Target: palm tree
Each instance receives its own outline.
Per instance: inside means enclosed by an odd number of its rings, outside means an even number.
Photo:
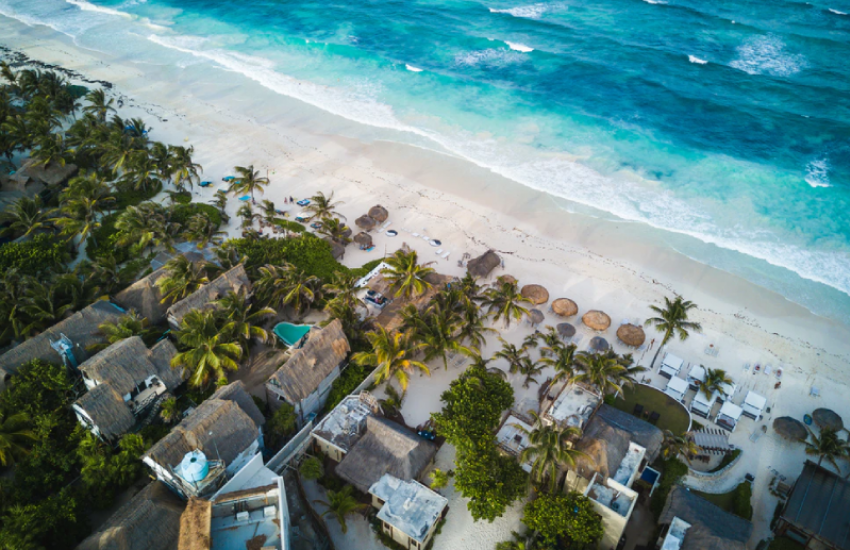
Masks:
[[[222,329],[230,338],[238,340],[243,350],[247,350],[250,339],[254,338],[264,342],[269,341],[270,337],[269,333],[259,325],[263,320],[276,314],[274,309],[266,307],[253,311],[253,306],[250,302],[244,289],[240,289],[238,293],[231,291],[215,302],[219,307],[218,314],[226,323]]]
[[[118,318],[115,322],[111,321],[106,321],[98,326],[98,332],[105,337],[106,342],[91,345],[87,349],[91,351],[96,351],[101,350],[119,341],[136,336],[144,337],[151,334],[148,319],[139,315],[135,311],[131,311]]]
[[[190,217],[187,223],[183,236],[188,240],[197,242],[197,248],[202,249],[211,243],[220,245],[227,233],[219,230],[206,213],[199,213]]]
[[[344,217],[334,209],[338,206],[344,203],[341,201],[333,202],[334,192],[331,192],[329,196],[325,196],[323,192],[319,192],[310,198],[310,204],[305,207],[305,211],[313,213],[310,219],[318,218],[322,219],[336,217]]]
[[[21,457],[28,453],[28,448],[37,438],[30,428],[31,423],[28,415],[24,412],[19,412],[14,414],[8,415],[0,413],[0,465],[5,466],[15,463],[16,459]]]
[[[288,263],[282,267],[267,265],[259,269],[260,275],[257,284],[259,295],[271,303],[278,303],[282,306],[291,306],[299,317],[316,300],[321,290],[321,281],[315,275],[308,275]]]
[[[37,137],[34,141],[35,148],[31,153],[30,158],[34,160],[32,167],[45,166],[59,166],[64,167],[68,156],[68,151],[62,134],[57,133],[55,134],[45,134]]]
[[[724,389],[724,386],[731,386],[733,383],[732,379],[728,376],[725,370],[721,369],[714,369],[711,368],[707,369],[705,381],[701,386],[701,390],[705,396],[709,398],[716,393],[723,393]]]
[[[245,228],[252,227],[255,219],[260,219],[263,217],[259,214],[254,213],[251,204],[245,203],[237,209],[236,215],[242,218],[242,227]]]
[[[486,290],[484,294],[483,304],[487,309],[488,315],[492,315],[494,322],[504,318],[505,327],[509,326],[512,320],[520,321],[523,316],[527,316],[530,311],[521,304],[532,302],[530,300],[519,293],[516,283],[508,282],[501,283],[498,287],[492,287]]]
[[[171,250],[177,225],[169,221],[168,214],[161,205],[151,202],[146,202],[135,206],[128,206],[118,217],[115,223],[115,227],[118,231],[117,244],[121,246],[132,245],[132,249],[137,252],[148,246],[162,245]]]
[[[368,509],[370,505],[358,503],[356,499],[352,496],[352,486],[346,485],[341,491],[327,490],[328,501],[318,500],[314,500],[314,503],[323,505],[327,508],[321,515],[324,517],[331,514],[339,523],[343,534],[347,533],[347,525],[345,520],[346,516],[358,511]]]
[[[99,297],[107,297],[112,295],[117,291],[124,288],[130,281],[128,275],[123,272],[114,255],[100,256],[93,262],[80,264],[80,271],[91,288],[92,295]]]
[[[172,424],[178,419],[181,414],[178,405],[177,399],[173,397],[169,397],[162,402],[159,415],[166,424]]]
[[[493,355],[493,358],[503,359],[507,361],[509,365],[509,371],[514,374],[522,370],[524,361],[527,357],[525,347],[518,348],[514,345],[499,337],[499,340],[503,347]]]
[[[323,292],[330,294],[344,302],[348,303],[355,304],[359,301],[356,295],[356,284],[360,278],[348,271],[346,272],[334,272],[331,282],[327,283],[323,286]]]
[[[844,441],[839,438],[837,432],[828,428],[822,428],[819,438],[811,429],[807,428],[810,437],[810,441],[805,442],[805,454],[812,456],[817,456],[819,467],[825,458],[840,474],[841,470],[835,459],[847,458],[850,451],[850,447],[847,441]]]
[[[231,182],[229,189],[230,192],[239,193],[249,193],[253,202],[255,190],[264,193],[264,187],[270,183],[267,177],[260,177],[259,171],[254,171],[253,165],[246,167],[234,167],[238,177]]]
[[[399,250],[383,261],[389,266],[381,272],[395,293],[395,297],[401,297],[408,299],[420,295],[431,288],[431,284],[424,278],[435,271],[426,265],[419,265],[416,251],[407,252]]]
[[[369,345],[370,351],[356,352],[352,357],[352,361],[361,366],[371,366],[377,368],[376,383],[380,383],[394,376],[398,381],[403,391],[406,391],[409,383],[409,375],[418,370],[430,375],[430,371],[425,364],[412,358],[424,347],[419,343],[414,343],[410,332],[389,332],[379,325],[375,331],[366,334]]]
[[[503,541],[496,544],[495,550],[537,550],[538,546],[536,543],[536,538],[534,533],[527,533],[521,536],[518,532],[512,531],[513,540]]]
[[[565,345],[559,343],[554,346],[547,346],[542,348],[548,352],[545,356],[541,357],[541,362],[551,367],[555,370],[555,374],[551,382],[551,387],[562,381],[569,383],[574,377],[576,373],[575,370],[576,352],[577,348],[574,344]]]
[[[0,235],[4,235],[8,234],[15,235],[28,236],[33,232],[46,227],[48,222],[48,216],[46,212],[42,210],[42,202],[40,196],[36,195],[31,199],[26,197],[22,197],[8,206],[0,215],[0,224],[9,224],[4,228],[0,230]]]
[[[226,192],[222,190],[218,190],[215,192],[214,199],[209,202],[218,208],[220,214],[224,215],[225,213],[226,206],[228,202],[228,198]]]
[[[158,189],[160,185],[158,178],[159,174],[159,168],[154,158],[150,156],[147,150],[133,151],[129,156],[121,183],[122,187],[128,187],[138,191],[141,190],[146,191],[152,189]]]
[[[541,373],[544,367],[540,364],[536,363],[529,358],[525,358],[522,363],[520,373],[524,376],[523,383],[523,388],[529,388],[531,384],[539,384],[539,383],[536,377]]]
[[[521,426],[517,425],[519,429],[527,434],[529,438],[529,444],[520,454],[520,461],[525,462],[532,461],[531,474],[533,479],[542,484],[548,477],[550,484],[550,491],[555,492],[559,478],[559,472],[562,467],[570,466],[574,467],[576,458],[587,455],[574,448],[573,444],[581,437],[582,433],[578,427],[559,428],[554,425],[544,426],[536,414],[532,412],[535,422],[530,432]]]
[[[98,216],[114,202],[115,198],[110,196],[101,198],[90,197],[66,200],[59,209],[59,217],[53,219],[54,223],[62,229],[61,234],[68,235],[70,240],[77,236],[80,236],[80,244],[83,244],[93,231],[101,226]]]
[[[166,182],[171,182],[172,176],[172,169],[170,163],[171,160],[168,148],[166,145],[161,142],[154,142],[148,152],[149,155],[155,168],[156,174],[159,179]]]
[[[88,93],[85,98],[90,104],[82,108],[85,113],[93,113],[101,123],[105,123],[107,116],[110,112],[116,112],[112,106],[114,102],[113,98],[107,99],[103,90],[99,88]]]
[[[473,348],[482,349],[486,342],[485,335],[489,333],[496,333],[497,331],[484,325],[484,319],[480,314],[480,308],[475,302],[469,302],[463,308],[461,315],[461,322],[460,331],[458,335],[459,340],[464,341],[468,341]]]
[[[191,157],[194,152],[193,146],[186,147],[180,146],[169,146],[170,162],[170,171],[173,175],[175,180],[175,184],[178,190],[182,191],[187,183],[192,187],[194,182],[199,181],[199,172],[203,172],[203,167],[199,164],[193,162]]]
[[[696,308],[696,304],[685,300],[679,295],[672,301],[665,296],[665,307],[663,308],[653,305],[649,307],[659,315],[648,319],[644,323],[648,326],[652,325],[660,332],[664,334],[663,338],[653,358],[650,369],[652,369],[660,351],[676,333],[681,341],[687,340],[690,331],[700,332],[702,328],[699,323],[688,321],[689,311]]]
[[[444,364],[444,368],[448,369],[448,353],[459,353],[463,355],[470,356],[477,354],[477,350],[473,350],[461,344],[461,340],[455,337],[460,323],[458,314],[450,310],[445,310],[437,303],[433,303],[425,315],[420,317],[416,317],[414,321],[417,341],[421,342],[425,361],[430,361],[436,358],[441,358]]]
[[[156,281],[156,285],[163,296],[161,300],[162,304],[176,302],[193,293],[209,281],[203,265],[192,262],[182,254],[168,261],[164,266],[167,273]]]
[[[33,281],[26,289],[25,297],[20,307],[30,322],[30,326],[39,330],[53,325],[67,317],[74,308],[74,304],[61,300],[56,286],[43,283],[39,281]]]
[[[344,246],[350,243],[352,239],[349,236],[351,232],[350,228],[338,219],[336,218],[325,218],[317,232],[322,235],[327,237],[331,240]]]
[[[176,354],[171,361],[171,367],[182,367],[185,372],[190,372],[189,385],[196,387],[205,387],[214,375],[218,384],[225,384],[227,380],[226,372],[238,370],[237,360],[242,356],[243,351],[240,345],[228,340],[220,328],[214,310],[195,310],[187,313],[175,334],[182,351]]]
[[[668,430],[664,430],[663,434],[664,438],[662,444],[662,455],[665,459],[678,456],[683,456],[689,464],[692,457],[699,453],[699,448],[687,433],[679,435],[674,435],[672,431]]]
[[[623,373],[627,369],[610,356],[588,352],[578,352],[576,362],[582,372],[575,376],[575,380],[585,382],[597,388],[601,395],[623,391]]]

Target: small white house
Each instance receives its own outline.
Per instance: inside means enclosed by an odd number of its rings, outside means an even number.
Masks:
[[[664,393],[676,400],[682,402],[689,388],[688,383],[682,379],[674,376],[669,380]]]
[[[665,354],[659,373],[668,378],[676,377],[682,368],[684,361],[683,359],[671,353]]]
[[[432,538],[438,523],[446,510],[448,503],[447,499],[416,481],[404,481],[389,474],[385,474],[369,488],[369,493],[372,497],[372,505],[378,509],[377,519],[381,521],[382,531],[405,549],[418,550],[426,548]]]
[[[715,419],[715,423],[719,426],[733,433],[743,412],[742,408],[729,401],[723,402],[723,404]]]
[[[741,407],[744,415],[756,420],[760,418],[763,411],[766,405],[766,398],[752,391],[749,391]]]

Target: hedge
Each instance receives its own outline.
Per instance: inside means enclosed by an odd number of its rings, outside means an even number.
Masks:
[[[116,212],[122,211],[129,206],[134,206],[154,198],[162,189],[162,185],[158,183],[150,189],[146,190],[138,190],[128,189],[119,191],[115,193],[116,204],[113,207]]]
[[[348,268],[337,262],[333,257],[331,247],[327,242],[308,233],[304,233],[301,238],[283,239],[233,239],[229,241],[235,248],[238,254],[248,256],[248,267],[255,269],[267,264],[278,265],[289,263],[308,274],[317,276],[323,281],[329,281],[335,272],[347,272]]]
[[[288,220],[279,218],[274,218],[274,224],[286,230],[296,233],[303,233],[306,229],[304,225],[298,222]]]
[[[61,266],[68,259],[68,253],[65,241],[59,237],[48,234],[39,234],[30,240],[19,242],[13,242],[0,246],[0,273],[5,273],[8,269],[18,268],[22,273],[35,276]]]
[[[188,204],[177,204],[173,207],[171,220],[185,227],[191,217],[199,213],[206,214],[218,229],[222,221],[221,215],[218,209],[212,205],[197,203],[192,203]]]
[[[653,468],[661,471],[661,477],[651,499],[650,507],[657,521],[660,517],[669,494],[672,489],[679,481],[683,477],[688,473],[688,466],[673,456],[672,458],[666,459],[659,459],[653,464]]]

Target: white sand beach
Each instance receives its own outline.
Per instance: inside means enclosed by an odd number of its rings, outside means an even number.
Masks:
[[[0,15],[0,44],[23,52],[31,58],[72,69],[87,77],[114,83],[113,96],[123,98],[122,117],[143,117],[152,128],[151,138],[168,143],[194,145],[196,161],[204,167],[203,179],[215,182],[209,189],[195,188],[196,201],[209,200],[235,165],[253,165],[272,180],[264,196],[294,216],[299,209],[282,204],[285,197],[306,198],[318,191],[333,192],[350,224],[376,203],[387,207],[396,237],[373,231],[376,248],[368,253],[349,245],[343,263],[355,267],[409,244],[440,273],[461,276],[466,270],[457,264],[465,252],[475,256],[493,248],[504,260],[504,269],[496,268],[490,278],[509,272],[523,284],[536,283],[545,286],[553,299],[566,296],[576,301],[582,314],[591,308],[608,312],[614,323],[604,336],[621,352],[629,351],[616,342],[615,330],[622,320],[647,319],[651,306],[676,293],[700,305],[695,318],[705,330],[684,342],[672,341],[668,349],[688,361],[726,370],[738,383],[737,404],[750,388],[764,394],[771,411],[758,423],[745,418],[729,440],[744,449],[741,461],[730,471],[719,491],[734,487],[748,472],[756,476],[753,546],[766,535],[776,500],[766,492],[771,467],[792,481],[802,469],[803,445],[788,443],[771,432],[770,421],[779,416],[800,417],[818,407],[829,407],[850,419],[845,392],[850,381],[850,328],[835,321],[820,317],[774,293],[724,271],[691,260],[656,239],[659,232],[631,223],[611,221],[568,211],[544,193],[530,190],[462,159],[421,148],[379,139],[383,134],[269,90],[236,73],[208,72],[204,64],[186,66],[150,65],[78,47],[70,39],[44,27],[28,27]],[[519,527],[520,508],[493,524],[470,524],[459,499],[453,499],[453,510],[435,549],[491,550],[495,542]],[[402,411],[409,425],[420,423],[440,407],[439,396],[459,371],[434,366],[433,376],[413,379]],[[783,368],[782,387],[774,390],[775,376],[743,371],[746,362]],[[518,342],[534,329],[525,322],[502,333],[507,340]],[[229,207],[233,219],[227,229],[233,237],[239,233],[235,198]],[[536,395],[536,385],[525,391],[516,378],[517,399]],[[768,432],[754,444],[749,435],[765,424]],[[490,356],[499,345],[493,337],[482,354]],[[636,355],[642,365],[648,366],[653,352]],[[545,324],[557,322],[544,303]],[[434,248],[421,235],[442,241]],[[447,260],[435,254],[437,247],[450,254]],[[704,353],[710,345],[719,351],[715,357]],[[819,397],[810,396],[812,386],[819,390]],[[661,337],[648,329],[649,339]]]

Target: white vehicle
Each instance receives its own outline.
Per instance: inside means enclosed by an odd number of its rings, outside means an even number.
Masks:
[[[712,408],[717,398],[718,392],[713,392],[711,396],[707,397],[702,391],[698,390],[691,403],[690,408],[691,412],[705,418],[709,417]]]
[[[665,355],[660,368],[660,374],[668,378],[672,378],[677,376],[682,367],[684,362],[682,358],[680,358],[675,355],[669,353]]]
[[[705,383],[706,379],[706,369],[701,365],[696,364],[691,367],[689,372],[687,378],[688,383],[691,388],[697,390],[701,384]]]
[[[743,414],[755,420],[759,419],[766,404],[766,398],[752,391],[749,391],[742,406]]]
[[[734,404],[730,401],[726,401],[722,406],[715,419],[715,423],[719,426],[733,433],[743,412],[742,408]]]
[[[672,377],[669,381],[665,390],[664,393],[678,401],[682,402],[688,389],[688,385],[686,381],[677,377]]]

